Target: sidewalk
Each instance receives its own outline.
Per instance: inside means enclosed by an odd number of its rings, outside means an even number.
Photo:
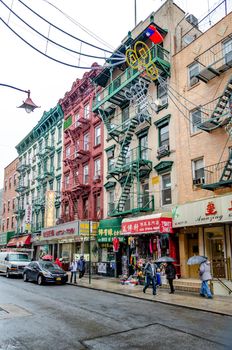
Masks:
[[[69,284],[74,286],[102,291],[135,298],[154,302],[158,302],[170,305],[180,306],[185,307],[192,309],[205,311],[223,315],[232,316],[232,298],[228,296],[216,296],[212,299],[202,298],[197,294],[186,292],[180,291],[176,291],[175,294],[170,294],[168,289],[157,288],[157,295],[153,296],[150,288],[146,291],[145,295],[142,290],[144,286],[136,285],[138,286],[125,285],[121,285],[119,279],[106,277],[96,276],[91,276],[91,284],[89,284],[89,276],[87,275],[81,279],[77,278],[77,284]]]

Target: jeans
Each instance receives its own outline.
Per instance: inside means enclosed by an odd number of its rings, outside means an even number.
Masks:
[[[70,282],[71,284],[74,276],[74,283],[76,283],[76,281],[77,271],[71,271],[71,275]]]
[[[208,281],[202,281],[201,287],[200,290],[200,294],[203,295],[207,295],[208,297],[212,297],[212,295],[210,289],[208,285]]]
[[[156,276],[153,277],[148,275],[146,277],[146,283],[143,289],[144,291],[145,292],[148,287],[149,287],[151,282],[152,282],[153,294],[154,295],[156,295]]]

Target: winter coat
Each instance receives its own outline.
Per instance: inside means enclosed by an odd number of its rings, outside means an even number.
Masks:
[[[73,261],[70,265],[70,271],[72,272],[76,272],[78,268],[78,265],[76,261]]]
[[[201,280],[203,281],[207,281],[212,279],[211,273],[210,270],[210,262],[203,262],[205,263],[201,263],[199,271],[199,275]]]
[[[165,272],[167,279],[175,279],[176,274],[176,270],[174,265],[172,264],[168,264],[165,270]]]
[[[85,271],[85,265],[86,263],[84,259],[79,259],[77,263],[77,266],[78,270],[82,272]]]
[[[156,264],[153,264],[154,266],[154,275],[152,269],[152,263],[148,262],[145,267],[144,269],[145,275],[150,276],[148,277],[152,277],[156,276],[156,271],[157,267]]]

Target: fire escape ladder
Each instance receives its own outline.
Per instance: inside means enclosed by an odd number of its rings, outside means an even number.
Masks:
[[[131,164],[130,168],[125,181],[121,189],[121,195],[117,205],[116,210],[118,212],[123,212],[124,210],[125,205],[129,195],[130,195],[131,189],[133,182],[138,170],[137,162],[135,162]]]
[[[99,111],[101,118],[105,125],[108,133],[117,143],[119,140],[120,131],[113,128],[109,118],[110,114],[105,111],[101,109],[99,109]]]
[[[213,112],[211,118],[217,118],[222,116],[222,114],[226,107],[229,100],[231,99],[232,95],[232,77],[231,77],[228,82],[226,87],[223,92],[223,93],[219,99],[214,111]]]
[[[232,180],[232,152],[231,150],[229,158],[226,164],[220,179],[220,182],[225,182],[231,180]]]
[[[127,129],[125,135],[124,139],[121,145],[121,150],[116,163],[115,165],[115,169],[117,169],[120,171],[125,164],[125,160],[128,152],[131,141],[134,134],[134,132],[138,124],[138,121],[136,117],[134,117],[129,121]]]

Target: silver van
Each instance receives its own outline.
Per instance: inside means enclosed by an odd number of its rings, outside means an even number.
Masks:
[[[18,251],[14,251],[12,252],[0,252],[0,272],[4,273],[8,279],[11,275],[23,276],[24,267],[28,265],[31,261],[27,253],[17,252]]]

